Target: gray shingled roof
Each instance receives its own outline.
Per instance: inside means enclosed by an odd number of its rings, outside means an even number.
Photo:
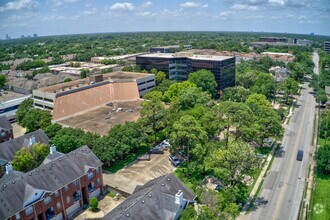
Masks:
[[[0,184],[0,219],[5,219],[24,209],[24,205],[26,197],[36,190],[42,190],[46,192],[54,192],[58,190],[78,178],[86,174],[85,167],[87,166],[96,168],[102,165],[102,163],[86,145],[67,154],[64,154],[60,157],[58,157],[52,161],[41,165],[37,168],[9,182]]]
[[[4,160],[9,162],[13,160],[15,153],[23,147],[27,147],[28,146],[30,141],[29,141],[31,137],[35,136],[35,141],[41,143],[48,144],[49,140],[49,139],[43,130],[38,130],[24,135],[2,143],[0,145],[0,160]]]
[[[174,219],[176,213],[179,208],[178,204],[175,203],[175,195],[180,189],[183,193],[183,198],[190,202],[194,202],[196,195],[181,182],[174,174],[171,173],[166,175],[162,176],[148,182],[142,186],[137,186],[132,195],[130,196],[123,202],[103,218],[104,220],[117,219],[115,220],[123,219],[127,220],[128,219],[138,220],[143,219],[143,220],[166,219]]]
[[[7,130],[10,129],[12,129],[12,125],[11,124],[8,120],[6,116],[0,116],[0,129],[3,128]]]

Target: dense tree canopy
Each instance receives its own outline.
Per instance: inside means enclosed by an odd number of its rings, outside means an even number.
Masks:
[[[215,97],[216,93],[217,82],[216,81],[213,73],[207,70],[200,70],[189,74],[188,78],[188,82],[189,81],[195,84],[196,86],[201,88],[203,90],[201,91],[206,91],[210,93],[213,98]]]

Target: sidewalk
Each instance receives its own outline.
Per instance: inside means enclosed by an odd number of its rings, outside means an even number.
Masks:
[[[318,113],[319,113],[317,108],[316,112],[316,116],[314,120],[316,120],[315,122],[314,135],[315,133],[314,138],[311,150],[310,154],[311,153],[312,154],[311,159],[310,167],[310,171],[307,181],[306,179],[307,189],[305,198],[303,198],[304,202],[303,212],[302,215],[302,219],[307,219],[307,214],[310,204],[311,197],[313,188],[314,178],[314,169],[316,166],[317,165],[315,159],[314,161],[315,154],[317,147],[318,129],[318,117],[319,117]]]

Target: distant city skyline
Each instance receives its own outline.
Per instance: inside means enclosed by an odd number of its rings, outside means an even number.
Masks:
[[[125,0],[121,1],[115,0],[108,1],[102,0],[95,1],[91,0],[5,0],[0,2],[0,39],[5,39],[6,33],[12,38],[18,38],[22,35],[32,35],[37,32],[39,36],[60,35],[88,33],[123,32],[150,31],[231,31],[254,32],[268,32],[289,33],[326,35],[330,37],[330,2],[326,0],[225,0],[178,1],[170,0],[164,1],[156,0],[152,1],[140,0],[135,1]]]

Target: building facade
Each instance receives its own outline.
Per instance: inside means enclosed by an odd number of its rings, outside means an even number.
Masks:
[[[30,95],[26,95],[21,97],[10,99],[4,101],[0,101],[0,116],[6,116],[8,120],[12,122],[16,120],[16,112],[18,108],[19,105],[25,100],[31,97]]]
[[[7,141],[14,138],[12,125],[10,123],[6,116],[0,116],[0,143]]]
[[[106,104],[113,101],[125,101],[136,100],[155,87],[155,76],[151,74],[135,73],[125,72],[115,72],[103,75],[100,77],[92,77],[60,84],[39,89],[33,91],[33,101],[35,107],[52,111],[53,119],[56,120],[69,116],[78,112],[90,109],[100,105]]]
[[[324,49],[327,54],[330,55],[330,41],[326,42],[324,42]]]
[[[78,211],[81,209],[84,204],[88,204],[91,198],[99,196],[103,191],[102,168],[102,164],[86,145],[67,154],[56,152],[56,148],[52,147],[50,153],[43,163],[37,168],[27,173],[23,173],[19,176],[15,175],[14,179],[10,177],[12,169],[7,167],[7,171],[4,177],[0,179],[1,188],[0,195],[0,219],[15,220],[28,220],[33,219],[44,220],[55,219],[53,220],[70,219]],[[1,180],[5,177],[5,181]]]
[[[235,57],[220,56],[204,55],[195,55],[191,53],[183,52],[181,53],[172,54],[168,53],[149,54],[138,56],[136,58],[136,64],[140,66],[141,68],[149,71],[153,68],[166,73],[169,79],[178,80],[186,80],[191,72],[194,72],[199,70],[204,69],[211,71],[214,75],[218,85],[217,90],[222,90],[228,87],[235,86]]]

